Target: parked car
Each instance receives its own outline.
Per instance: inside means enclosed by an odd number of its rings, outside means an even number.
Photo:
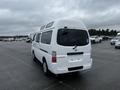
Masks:
[[[99,36],[100,42],[104,41],[103,40],[103,37],[101,36]]]
[[[26,40],[26,43],[30,43],[31,41],[30,37],[29,39],[28,37]]]
[[[115,48],[117,48],[115,49],[120,48],[120,39],[117,39],[119,40],[115,42]]]
[[[120,36],[120,32],[116,34],[118,35],[116,36]]]
[[[101,43],[102,39],[101,37],[97,36],[91,36],[90,39],[92,43]]]
[[[117,37],[113,37],[115,38],[111,39],[110,43],[111,45],[115,45],[115,43],[120,39]]]
[[[80,71],[90,69],[92,65],[91,50],[91,45],[87,28],[85,27],[83,23],[77,20],[67,19],[59,19],[61,20],[57,20],[41,27],[40,32],[36,33],[34,39],[33,37],[32,47],[31,51],[34,62],[35,61],[38,59],[42,64],[43,68],[43,71],[46,75],[50,71],[55,74],[62,74],[67,73]]]

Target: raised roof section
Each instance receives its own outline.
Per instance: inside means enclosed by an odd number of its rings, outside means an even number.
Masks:
[[[53,26],[54,22],[54,21],[51,22],[45,25],[41,26],[40,30],[44,30],[45,28],[49,28]]]

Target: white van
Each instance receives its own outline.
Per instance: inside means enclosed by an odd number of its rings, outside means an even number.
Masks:
[[[36,58],[41,62],[43,66],[43,72],[47,74],[49,70],[50,71],[55,74],[62,74],[72,72],[80,71],[88,69],[90,69],[92,65],[91,50],[91,43],[89,37],[88,31],[87,29],[82,22],[78,20],[66,19],[59,19],[61,20],[57,20],[41,27],[40,31],[34,36],[34,39],[32,43],[32,49],[31,49],[33,60],[36,60]]]

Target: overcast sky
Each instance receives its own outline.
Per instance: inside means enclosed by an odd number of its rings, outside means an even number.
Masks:
[[[26,33],[33,32],[38,29],[41,25],[57,18],[64,17],[74,17],[80,19],[85,23],[88,28],[96,27],[110,25],[114,25],[119,24],[120,26],[120,0],[0,0],[0,35],[9,34],[24,34]]]

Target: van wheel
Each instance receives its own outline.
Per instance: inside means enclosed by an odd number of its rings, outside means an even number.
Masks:
[[[35,55],[33,51],[32,56],[32,60],[36,62],[37,60],[36,56]]]
[[[46,61],[43,61],[43,72],[47,75],[49,72],[48,67]]]

